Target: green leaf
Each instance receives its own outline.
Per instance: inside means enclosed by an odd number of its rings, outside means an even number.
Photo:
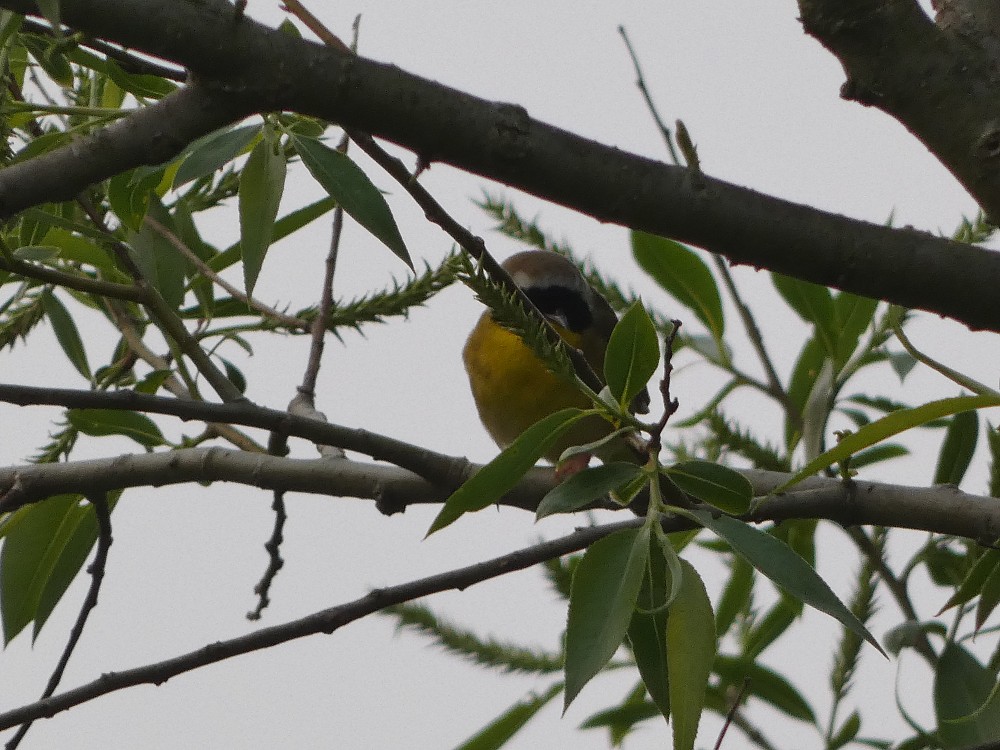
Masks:
[[[636,301],[625,313],[612,332],[605,354],[604,367],[605,379],[615,399],[624,409],[644,387],[658,368],[660,355],[656,329],[644,306]]]
[[[160,99],[175,91],[179,87],[173,82],[157,75],[133,73],[127,72],[117,64],[114,60],[106,59],[103,66],[108,77],[117,87],[138,97],[152,99]]]
[[[156,288],[167,303],[175,308],[179,308],[183,302],[185,291],[185,273],[187,262],[168,239],[152,228],[148,222],[143,221],[139,231],[128,233],[133,258],[141,270],[145,278]],[[177,235],[176,227],[168,211],[155,193],[149,192],[146,213],[173,234]]]
[[[848,360],[854,351],[862,334],[870,326],[877,308],[878,301],[873,299],[852,294],[848,292],[840,292],[834,296],[833,302],[838,336],[838,346],[835,358],[838,371]]]
[[[3,624],[5,643],[9,642],[34,620],[36,636],[54,605],[79,570],[97,537],[97,526],[92,507],[81,505],[81,497],[77,495],[58,495],[33,505],[19,517],[18,522],[6,533],[0,557],[0,614]]]
[[[977,412],[973,410],[957,413],[951,420],[942,443],[934,478],[934,484],[960,484],[971,461],[977,445],[979,421]]]
[[[748,694],[766,702],[789,716],[803,721],[814,722],[815,718],[813,710],[798,690],[782,676],[752,660],[727,656],[721,654],[716,657],[713,670],[720,678],[720,686],[738,688],[748,679]]]
[[[659,715],[660,711],[656,704],[649,701],[641,700],[639,701],[628,701],[618,706],[595,713],[581,723],[580,728],[584,729],[605,728],[621,730],[630,729],[636,724]]]
[[[591,467],[571,476],[556,486],[544,496],[536,511],[536,520],[558,513],[570,513],[585,507],[607,495],[633,479],[642,472],[637,465],[621,462],[614,462],[595,467]]]
[[[69,360],[83,377],[90,380],[92,376],[83,343],[75,323],[67,310],[54,294],[47,290],[41,297],[43,310],[51,324],[57,340]]]
[[[668,591],[673,587],[666,559],[659,549],[659,540],[650,540],[651,546],[648,566],[637,599],[637,605],[628,627],[627,636],[637,667],[648,694],[665,719],[669,720],[669,683],[666,652],[667,610],[663,605],[669,596]]]
[[[854,740],[860,730],[861,724],[861,719],[857,711],[853,711],[841,725],[837,732],[831,737],[827,745],[827,750],[838,750]]]
[[[60,527],[60,537],[50,548],[53,558],[47,579],[40,593],[34,619],[33,640],[37,638],[51,613],[84,565],[99,536],[99,529],[93,506],[78,504],[68,513]],[[122,491],[118,490],[108,497],[109,512],[113,509]]]
[[[304,207],[290,212],[276,221],[273,229],[272,244],[281,240],[332,210],[336,205],[336,200],[326,196]],[[211,269],[218,272],[228,268],[239,260],[241,256],[241,247],[239,241],[212,258],[208,263]]]
[[[795,413],[800,419],[804,414],[807,402],[826,359],[822,346],[817,338],[813,337],[805,344],[793,369],[788,388],[788,396]],[[785,422],[785,446],[790,452],[801,437],[801,424],[798,424],[788,415]]]
[[[562,691],[563,687],[561,683],[557,683],[540,695],[532,695],[528,698],[518,702],[475,735],[457,747],[456,750],[496,750],[502,747],[543,707]]]
[[[986,743],[1000,739],[1000,702],[995,696],[985,705],[994,690],[995,677],[992,671],[983,666],[965,649],[950,640],[946,645],[937,663],[934,684],[934,707],[938,723],[937,734],[944,748],[959,748]]]
[[[1000,565],[1000,550],[987,549],[978,559],[969,571],[958,588],[937,613],[936,616],[940,616],[944,612],[953,607],[968,602],[981,592],[987,580]]]
[[[912,355],[907,352],[891,352],[889,356],[890,365],[898,377],[901,383],[904,382],[905,378],[916,365],[917,361]]]
[[[744,656],[751,659],[755,658],[774,643],[780,636],[784,634],[800,614],[802,607],[801,603],[789,596],[784,595],[779,600],[767,613],[764,617],[758,618],[751,629],[745,633],[741,639],[743,647]]]
[[[851,434],[846,436],[833,448],[827,451],[808,463],[805,467],[773,492],[780,493],[803,479],[887,438],[939,418],[970,410],[1000,405],[1000,399],[990,394],[983,395],[953,397],[930,402],[921,406],[892,412]]]
[[[753,567],[741,556],[734,554],[731,565],[731,574],[720,596],[719,602],[715,609],[716,613],[716,632],[721,637],[727,633],[739,614],[748,611],[751,603],[755,575]]]
[[[527,430],[493,460],[482,468],[449,497],[426,534],[429,535],[451,524],[465,513],[480,510],[495,503],[518,482],[523,475],[543,456],[556,440],[585,415],[581,409],[572,408],[559,411],[541,420]]]
[[[716,655],[716,637],[712,607],[701,578],[695,569],[686,560],[681,560],[683,575],[680,591],[668,610],[667,625],[667,656],[669,680],[670,708],[673,727],[673,750],[692,750],[705,701],[706,687]]]
[[[165,439],[156,424],[143,414],[129,411],[105,409],[72,409],[67,412],[67,418],[71,425],[85,434],[95,436],[122,435],[130,438],[146,448],[150,448],[165,444]]]
[[[626,634],[640,589],[649,554],[650,530],[648,525],[638,529],[628,529],[609,535],[590,546],[577,568],[572,583],[566,636],[565,683],[564,711],[587,682],[603,668],[620,646]]]
[[[1000,601],[1000,570],[994,569],[985,582],[982,588],[976,612],[975,627],[976,631],[980,630],[985,622],[995,609]]]
[[[252,142],[259,137],[262,131],[262,125],[257,124],[216,131],[200,138],[192,143],[181,157],[183,161],[174,176],[172,187],[176,189],[188,182],[213,173],[238,156],[246,151]]]
[[[986,431],[988,448],[990,453],[990,475],[988,489],[990,496],[995,497],[1000,497],[1000,434],[995,426],[988,422]]]
[[[163,178],[163,170],[145,170],[135,169],[115,175],[108,181],[108,199],[112,209],[122,225],[134,232],[141,230],[151,194]]]
[[[633,254],[637,262],[659,285],[679,302],[690,309],[708,329],[717,342],[722,340],[724,332],[724,320],[721,298],[713,276],[706,263],[693,251],[675,241],[633,230],[631,237]]]
[[[789,306],[806,322],[815,325],[817,336],[827,356],[835,358],[838,351],[839,332],[833,298],[828,288],[813,283],[775,273],[771,273],[772,281],[776,289]]]
[[[239,191],[240,241],[244,271],[244,278],[247,295],[252,294],[267,251],[272,242],[274,226],[284,186],[287,167],[283,153],[275,153],[279,146],[275,138],[266,137],[254,147],[241,173]]]
[[[59,257],[77,263],[88,265],[100,270],[108,277],[120,276],[109,253],[102,247],[93,241],[80,235],[58,227],[52,227],[45,236],[43,244],[57,247],[59,251]]]
[[[717,518],[704,511],[677,509],[678,513],[695,520],[713,531],[728,542],[738,554],[742,555],[759,571],[788,593],[805,603],[833,617],[850,630],[865,639],[884,655],[882,648],[859,619],[840,601],[826,583],[807,562],[782,541],[743,522],[724,516]]]
[[[394,218],[382,194],[371,182],[365,173],[346,156],[315,139],[293,134],[292,139],[296,149],[306,167],[323,188],[336,200],[343,210],[384,244],[412,269],[413,265]]]
[[[739,515],[747,511],[753,498],[753,491],[749,480],[737,472],[722,465],[705,461],[693,460],[680,463],[666,469],[665,472],[676,485],[689,494],[728,513]]]

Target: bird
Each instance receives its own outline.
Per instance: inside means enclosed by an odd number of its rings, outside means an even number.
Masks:
[[[517,335],[497,323],[487,310],[481,316],[468,338],[463,350],[463,360],[481,422],[499,447],[505,448],[530,426],[553,413],[569,407],[588,408],[593,404],[574,385],[548,370],[546,366]],[[589,284],[576,266],[564,256],[549,250],[529,250],[516,253],[501,264],[515,283],[534,304],[568,345],[581,351],[595,373],[603,374],[605,351],[618,317],[606,298]],[[558,464],[560,456],[569,447],[601,440],[615,428],[600,416],[590,416],[573,425],[542,457],[551,463]],[[621,461],[642,464],[646,461],[645,447],[635,434],[623,434],[597,449],[595,453],[602,462]],[[586,467],[591,456],[581,453],[557,468],[558,478],[564,478]],[[645,387],[633,400],[630,408],[635,413],[648,413],[649,395]]]

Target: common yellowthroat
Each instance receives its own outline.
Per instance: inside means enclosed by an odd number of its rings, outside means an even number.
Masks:
[[[472,391],[482,423],[500,447],[507,447],[527,428],[550,414],[568,407],[589,408],[590,401],[570,383],[550,372],[518,336],[499,325],[487,310],[481,317],[469,337],[463,351],[463,358]],[[605,353],[610,336],[618,318],[608,301],[591,286],[569,260],[552,251],[527,251],[513,255],[501,265],[548,320],[568,345],[580,350],[596,373],[603,374]],[[580,421],[555,444],[544,457],[555,465],[565,448],[599,440],[613,430],[611,423],[595,415]],[[637,437],[625,435],[602,446],[595,454],[603,461],[626,461],[643,464],[645,456]],[[632,402],[633,412],[648,412],[649,396],[645,388]],[[586,467],[588,456],[581,456],[567,473]]]

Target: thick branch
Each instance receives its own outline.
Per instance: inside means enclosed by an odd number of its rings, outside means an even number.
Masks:
[[[1000,255],[905,229],[895,230],[819,211],[706,177],[692,182],[689,172],[597,143],[530,118],[520,106],[485,101],[385,65],[273,31],[245,18],[237,20],[227,3],[172,3],[159,0],[62,0],[63,21],[86,32],[184,65],[195,71],[195,84],[68,147],[0,171],[0,216],[8,216],[36,203],[72,196],[86,186],[128,168],[169,159],[188,141],[252,111],[287,109],[317,116],[391,140],[418,153],[425,161],[443,161],[607,221],[683,240],[745,263],[860,294],[942,314],[973,327],[1000,331],[1000,309],[991,301],[1000,283]],[[30,0],[0,0],[0,5],[24,13],[38,13]],[[983,98],[1000,101],[1000,90],[979,82]],[[974,183],[973,192],[982,199],[992,188]]]
[[[107,492],[132,487],[225,481],[272,490],[375,499],[383,512],[399,512],[412,504],[442,502],[455,487],[436,486],[403,469],[375,464],[364,464],[345,459],[296,459],[217,448],[193,448],[159,453],[124,455],[112,458],[0,468],[0,510],[5,511],[59,494]],[[844,525],[878,525],[962,536],[993,545],[1000,537],[1000,500],[968,494],[951,485],[923,488],[862,481],[847,484],[832,478],[816,477],[803,482],[790,493],[766,499],[748,520],[755,522],[801,518],[828,519]],[[554,486],[552,469],[535,468],[501,500],[501,504],[533,511],[544,494]],[[764,496],[789,479],[786,473],[745,470],[757,496]],[[480,468],[469,464],[470,472]]]
[[[798,0],[803,26],[839,59],[848,77],[842,88],[842,96],[879,109],[895,118],[928,147],[980,203],[994,222],[1000,220],[1000,111],[996,108],[1000,93],[996,64],[988,50],[970,38],[937,28],[915,0],[857,0],[847,3],[842,0]]]

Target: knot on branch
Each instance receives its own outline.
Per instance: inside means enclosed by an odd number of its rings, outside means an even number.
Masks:
[[[495,126],[497,139],[494,151],[497,157],[507,160],[520,160],[529,154],[530,118],[526,110],[521,106],[512,104],[499,104],[496,109],[497,115]]]

